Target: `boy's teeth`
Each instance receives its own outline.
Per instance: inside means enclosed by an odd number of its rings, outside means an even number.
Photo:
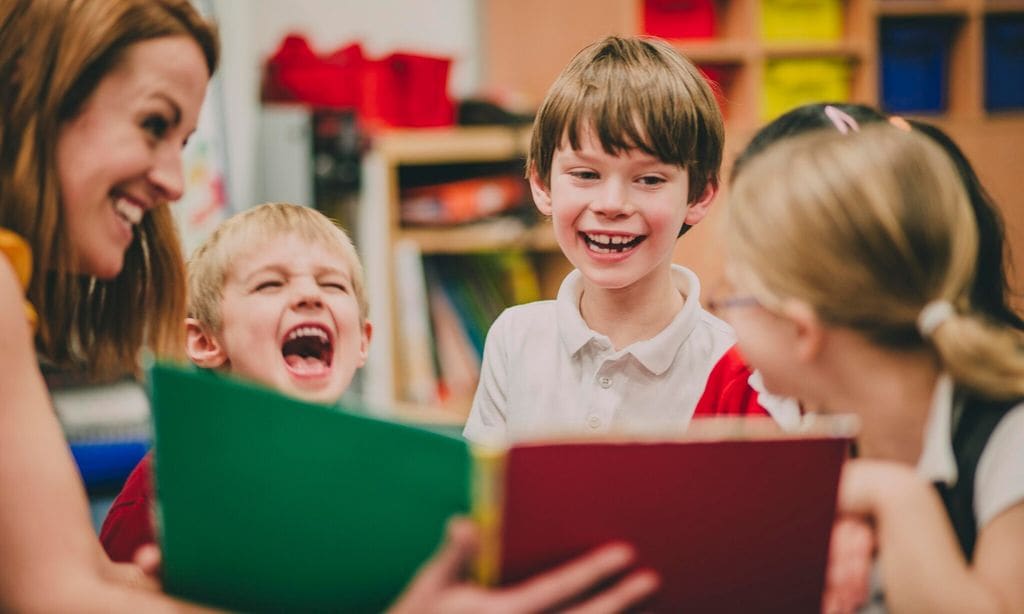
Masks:
[[[125,198],[117,198],[114,203],[115,210],[120,216],[131,224],[135,225],[141,222],[144,212],[142,208],[129,203]]]
[[[301,327],[292,331],[288,336],[288,340],[292,340],[301,337],[311,337],[315,336],[326,341],[328,338],[327,334],[321,329],[316,327]]]

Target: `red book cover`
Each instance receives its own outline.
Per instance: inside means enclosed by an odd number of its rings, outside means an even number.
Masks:
[[[638,551],[638,565],[658,571],[662,587],[643,611],[738,612],[819,612],[839,475],[850,441],[845,437],[816,436],[706,441],[549,443],[513,446],[495,466],[499,482],[496,523],[490,525],[500,538],[496,546],[497,569],[491,569],[499,584],[513,584],[612,540],[630,542]]]

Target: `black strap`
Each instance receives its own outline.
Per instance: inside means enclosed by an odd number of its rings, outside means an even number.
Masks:
[[[958,471],[957,481],[952,487],[940,482],[935,484],[956,532],[962,550],[967,560],[972,561],[977,534],[977,524],[974,508],[975,475],[978,462],[995,428],[1010,410],[1024,400],[1020,398],[1000,401],[986,400],[967,393],[958,393],[954,400],[952,420],[952,443]]]

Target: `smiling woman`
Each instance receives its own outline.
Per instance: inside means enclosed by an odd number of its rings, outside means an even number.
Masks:
[[[72,237],[71,264],[73,270],[107,280],[115,278],[124,266],[125,252],[135,239],[135,231],[147,213],[160,205],[181,198],[183,190],[181,149],[196,125],[209,74],[202,52],[188,36],[174,36],[137,43],[126,51],[120,65],[101,82],[76,115],[61,126],[55,152],[67,232]]]
[[[217,62],[217,34],[184,0],[75,2],[70,0],[5,1],[0,9],[0,83],[4,83],[0,129],[0,225],[27,240],[33,251],[33,269],[26,295],[42,316],[35,341],[42,358],[53,365],[83,369],[96,377],[111,377],[135,370],[139,347],[147,342],[159,353],[180,353],[184,284],[182,259],[169,209],[159,206],[180,195],[180,151],[196,120],[206,84]]]
[[[0,4],[0,237],[0,339],[0,494],[0,611],[150,611],[186,607],[159,595],[137,567],[112,564],[101,552],[90,522],[86,498],[49,400],[38,362],[83,370],[95,378],[134,372],[144,343],[161,353],[180,352],[184,296],[183,264],[167,204],[181,195],[181,149],[195,125],[207,83],[217,63],[217,33],[185,0],[6,0]],[[34,329],[30,327],[26,305],[39,315]]]

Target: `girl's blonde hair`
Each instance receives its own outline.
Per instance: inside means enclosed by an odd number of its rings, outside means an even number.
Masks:
[[[363,269],[353,244],[343,229],[321,213],[311,208],[285,203],[267,203],[237,214],[222,223],[206,241],[193,253],[188,265],[188,315],[214,331],[220,331],[222,326],[221,305],[225,280],[235,262],[247,249],[290,234],[295,234],[307,243],[316,244],[337,252],[349,266],[353,291],[358,304],[361,322],[365,322],[368,315]]]
[[[199,15],[187,0],[5,0],[0,8],[0,225],[26,238],[34,252],[32,278],[26,297],[42,315],[35,343],[42,358],[60,367],[82,370],[100,380],[136,371],[140,346],[147,343],[158,354],[181,355],[184,345],[182,325],[185,297],[184,263],[169,208],[161,206],[146,215],[127,251],[121,273],[114,280],[99,280],[74,273],[69,238],[63,219],[55,153],[60,125],[75,117],[101,80],[120,63],[131,44],[166,36],[189,36],[199,45],[212,75],[218,60],[218,39],[215,27]]]
[[[751,160],[734,179],[726,209],[726,246],[736,281],[752,290],[758,300],[770,310],[789,298],[808,302],[824,322],[858,331],[876,343],[899,350],[931,346],[947,371],[963,386],[992,399],[1011,398],[1024,394],[1024,338],[1019,331],[985,318],[970,302],[970,288],[976,264],[978,233],[966,193],[949,157],[924,137],[879,124],[845,136],[830,130],[784,140]],[[936,301],[948,301],[955,312],[925,337],[917,325],[923,308]]]

